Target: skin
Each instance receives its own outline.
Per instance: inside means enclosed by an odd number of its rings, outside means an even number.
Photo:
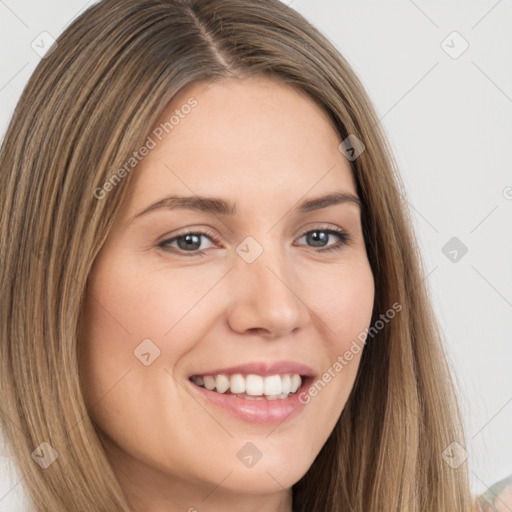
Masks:
[[[138,165],[110,234],[92,267],[83,313],[84,319],[80,340],[80,362],[86,403],[119,480],[139,512],[292,511],[291,487],[305,474],[332,431],[352,389],[361,355],[360,351],[298,414],[277,425],[258,425],[241,420],[190,394],[187,384],[189,374],[254,361],[292,360],[310,366],[319,378],[370,323],[375,287],[365,248],[358,204],[348,202],[301,214],[296,207],[305,200],[339,191],[357,195],[348,160],[338,149],[341,140],[323,110],[302,93],[266,78],[254,78],[195,84],[183,90],[165,110],[163,121],[193,97],[199,103]],[[198,211],[157,209],[130,222],[131,217],[170,194],[218,197],[235,202],[238,212],[232,217]],[[341,245],[340,250],[322,253],[307,231],[339,228],[348,231],[352,240],[346,245],[336,235],[325,235],[325,246]],[[172,240],[165,251],[158,243],[186,233],[188,227],[193,232],[210,230],[218,241],[202,236],[190,250]],[[255,239],[264,252],[250,264],[238,255],[235,248],[249,235]],[[160,349],[160,355],[147,367],[132,352],[147,337]],[[263,455],[250,469],[237,458],[237,452],[250,440]],[[199,248],[205,256],[188,256]]]

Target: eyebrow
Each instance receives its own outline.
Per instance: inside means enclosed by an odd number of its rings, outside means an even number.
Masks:
[[[235,204],[220,198],[199,196],[168,196],[152,204],[136,215],[129,219],[129,223],[140,217],[158,209],[175,210],[183,209],[203,212],[227,216],[234,216],[237,212]],[[337,192],[307,200],[298,207],[299,213],[306,213],[339,204],[350,203],[355,204],[362,208],[361,200],[356,196],[351,193],[343,192]]]

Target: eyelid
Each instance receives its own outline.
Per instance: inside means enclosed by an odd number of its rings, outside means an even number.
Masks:
[[[158,243],[168,242],[187,235],[190,234],[206,235],[213,239],[218,240],[218,236],[209,228],[205,227],[187,227],[182,230],[178,230],[176,234],[170,234],[172,235],[167,234],[162,236]]]
[[[187,256],[204,256],[207,249],[202,250],[198,249],[191,251],[186,251],[175,248],[166,248],[165,244],[167,244],[187,235],[192,234],[211,239],[212,242],[218,244],[220,243],[219,237],[212,231],[208,228],[193,228],[188,227],[185,231],[179,232],[169,238],[167,234],[162,240],[157,243],[157,246],[166,252]],[[296,240],[304,237],[313,232],[318,231],[328,233],[328,235],[336,235],[338,238],[338,243],[323,247],[306,246],[318,253],[327,252],[341,249],[345,246],[349,245],[353,242],[353,238],[350,232],[343,228],[322,225],[317,227],[313,227],[302,232]],[[304,244],[298,244],[301,246]]]

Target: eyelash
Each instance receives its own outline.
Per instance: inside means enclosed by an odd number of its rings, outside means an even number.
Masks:
[[[211,239],[215,243],[219,243],[219,241],[215,234],[208,230],[204,231],[189,231],[165,240],[158,244],[158,247],[167,252],[177,252],[181,255],[188,256],[206,256],[205,250],[185,251],[178,248],[169,248],[167,245],[179,239],[188,235],[194,235],[205,236]],[[352,241],[351,235],[346,231],[341,229],[327,228],[317,228],[303,233],[300,238],[314,232],[323,232],[329,235],[335,235],[339,237],[339,242],[327,248],[317,248],[316,251],[321,253],[341,250],[345,245],[349,245]]]

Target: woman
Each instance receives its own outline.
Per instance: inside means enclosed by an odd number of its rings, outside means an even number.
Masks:
[[[468,484],[464,436],[452,381],[424,284],[419,257],[392,158],[374,110],[358,78],[335,48],[295,11],[275,0],[172,0],[164,1],[106,0],[90,8],[65,31],[32,76],[15,111],[0,153],[0,194],[4,209],[1,226],[1,385],[3,427],[37,511],[149,511],[407,511],[476,510]]]

